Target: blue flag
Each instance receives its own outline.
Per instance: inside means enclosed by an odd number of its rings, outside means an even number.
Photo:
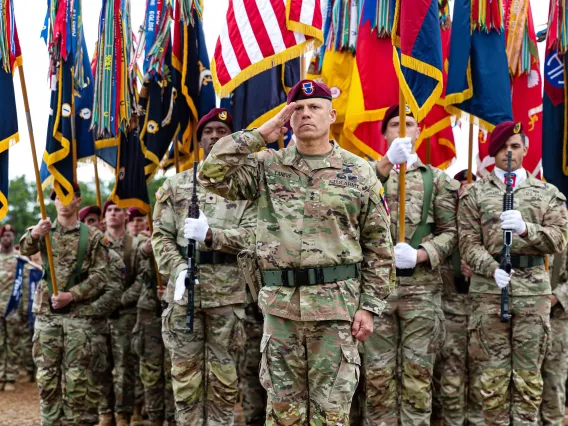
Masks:
[[[17,264],[14,281],[10,298],[7,305],[3,318],[5,320],[12,312],[16,312],[19,305],[22,293],[23,275],[24,271],[24,267],[27,262],[27,260],[18,257]]]
[[[33,312],[33,308],[35,293],[39,282],[43,276],[43,271],[36,268],[32,268],[29,273],[29,278],[28,287],[29,291],[28,296],[28,317],[28,326],[30,329],[34,329],[35,316]]]
[[[94,81],[86,44],[84,37],[82,37],[81,56],[82,57],[84,78],[85,83],[82,87],[78,88],[78,92],[74,98],[75,104],[75,136],[77,148],[77,160],[80,161],[95,156],[95,142],[94,131],[90,129],[91,125],[92,111],[94,95]]]
[[[506,52],[505,31],[492,30],[488,32],[471,27],[471,0],[455,0],[449,60],[448,76],[446,94],[446,109],[453,114],[467,113],[472,115],[477,119],[477,123],[486,130],[491,131],[499,122],[513,121],[510,79]]]
[[[5,71],[0,65],[0,221],[4,218],[8,211],[8,190],[9,186],[8,167],[9,154],[8,148],[19,140],[15,95],[12,74]]]

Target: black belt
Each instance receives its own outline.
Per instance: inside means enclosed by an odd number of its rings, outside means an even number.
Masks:
[[[237,264],[237,255],[225,253],[217,251],[197,251],[197,264]]]
[[[414,272],[416,268],[408,268],[402,269],[396,268],[396,276],[399,277],[409,277],[413,276]]]
[[[269,270],[263,270],[262,273],[265,286],[276,286],[293,287],[319,285],[341,281],[360,277],[360,263],[354,264],[347,264],[328,267],[297,269]]]
[[[511,254],[511,262],[513,269],[521,269],[539,266],[544,265],[544,257],[535,255],[525,255]],[[501,255],[500,254],[496,255],[492,255],[494,259],[499,262],[501,261]]]

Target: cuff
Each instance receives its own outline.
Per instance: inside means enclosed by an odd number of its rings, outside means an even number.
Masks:
[[[181,263],[181,264],[177,266],[175,270],[174,282],[174,284],[177,279],[179,275],[183,270],[187,270],[188,268],[188,267],[187,263]]]
[[[531,223],[525,221],[527,235],[523,237],[519,237],[529,242],[532,242],[538,233],[540,229],[540,225],[535,224]]]
[[[72,294],[74,303],[75,302],[80,302],[84,299],[81,297],[81,293],[79,291],[78,286],[74,286],[68,291]]]
[[[489,278],[493,278],[493,275],[494,271],[500,267],[499,263],[493,259],[489,260],[487,260],[483,266],[481,271],[479,273]]]
[[[568,294],[567,292],[568,288],[568,282],[558,286],[552,293],[552,294],[556,296],[563,309],[567,312],[568,312]]]
[[[380,316],[387,305],[386,300],[382,300],[378,298],[365,294],[361,294],[360,299],[359,305],[359,309],[365,310],[369,311],[378,316]]]
[[[214,251],[221,251],[223,247],[222,241],[223,241],[222,235],[222,231],[218,229],[212,228],[211,227],[212,233],[212,240],[211,245],[212,246],[208,247]]]
[[[432,271],[433,269],[437,268],[440,263],[440,258],[436,249],[433,244],[429,241],[423,243],[421,243],[419,247],[423,249],[427,252],[428,256]]]
[[[251,151],[252,152],[256,152],[261,150],[261,149],[266,147],[266,143],[258,131],[256,129],[249,132],[252,137],[247,138],[248,145]]]

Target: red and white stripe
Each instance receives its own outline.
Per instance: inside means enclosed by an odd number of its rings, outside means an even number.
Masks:
[[[262,68],[267,69],[286,61],[286,51],[301,45],[306,45],[304,49],[298,51],[298,56],[303,52],[322,43],[321,37],[317,38],[311,37],[315,33],[321,33],[322,19],[320,0],[229,0],[229,4],[226,19],[217,42],[211,67],[217,92],[222,97],[243,81],[262,71],[257,68],[250,70],[255,65],[271,57],[271,62]],[[306,32],[294,31],[289,28],[297,28],[313,27]],[[289,17],[286,16],[287,3],[289,3]]]

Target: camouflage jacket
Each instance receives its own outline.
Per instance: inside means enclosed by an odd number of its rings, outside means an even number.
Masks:
[[[322,320],[353,320],[356,309],[364,309],[380,315],[386,305],[386,299],[394,286],[393,251],[392,240],[388,229],[389,217],[381,196],[382,185],[367,162],[343,149],[334,140],[331,154],[312,170],[293,146],[279,151],[269,150],[257,152],[266,145],[257,131],[244,131],[225,137],[217,143],[199,171],[199,181],[207,188],[230,199],[258,200],[258,216],[256,230],[256,246],[259,265],[262,270],[278,270],[290,268],[309,268],[361,263],[361,280],[356,278],[323,285],[304,286],[293,288],[278,286],[263,287],[259,296],[259,304],[264,313],[295,320],[309,321]]]
[[[157,193],[157,200],[154,212],[154,232],[151,240],[160,274],[170,277],[165,297],[167,303],[173,303],[175,280],[179,272],[187,268],[187,249],[188,241],[184,237],[184,225],[190,207],[193,185],[193,170],[188,170],[167,179]],[[213,235],[212,245],[208,248],[203,242],[198,245],[198,251],[217,251],[235,255],[254,243],[254,227],[256,223],[256,207],[254,203],[245,201],[237,202],[227,200],[206,190],[198,184],[197,189],[200,209],[208,219]],[[236,264],[198,264],[198,285],[195,292],[195,306],[209,308],[246,302],[246,284]],[[180,304],[187,304],[186,294]]]
[[[440,271],[442,282],[442,309],[444,312],[456,315],[469,315],[468,302],[468,295],[466,294],[458,293],[456,286],[456,272],[452,257],[456,254],[459,258],[459,250],[456,248],[455,252],[445,260],[445,261],[440,267]]]
[[[457,246],[457,227],[456,218],[458,182],[452,179],[445,173],[439,169],[425,165],[418,159],[406,172],[406,206],[405,229],[405,241],[409,244],[422,218],[422,214],[424,194],[424,186],[421,169],[428,167],[433,171],[433,191],[428,213],[427,223],[431,225],[433,232],[424,238],[420,246],[428,253],[429,262],[418,264],[413,275],[409,277],[396,277],[401,287],[397,289],[399,294],[412,294],[435,291],[441,288],[442,282],[439,267]],[[390,227],[393,240],[398,243],[399,204],[399,170],[393,167],[388,177],[382,176],[377,172],[379,178],[386,188],[386,198],[391,211],[391,220]]]
[[[138,250],[139,251],[138,255],[141,260],[137,281],[143,284],[142,285],[140,295],[137,304],[137,309],[139,313],[141,310],[155,312],[157,307],[158,300],[157,295],[157,278],[155,266],[155,260],[153,253],[149,255],[144,252],[143,249],[144,244],[148,237],[143,234],[138,234],[141,241]]]
[[[81,274],[85,279],[68,290],[73,294],[73,303],[71,304],[70,315],[83,316],[93,315],[89,306],[90,302],[104,291],[107,279],[108,250],[103,241],[103,234],[95,228],[89,227],[89,237],[86,255],[82,265]],[[80,231],[80,222],[69,228],[63,228],[56,220],[53,224],[52,241],[53,257],[55,267],[56,279],[60,289],[64,287],[75,270],[76,266]],[[32,237],[30,228],[22,237],[20,241],[20,250],[23,255],[30,256],[40,251],[43,265],[48,264],[44,238],[36,239]],[[50,315],[48,285],[46,280],[42,279],[36,289],[33,312],[37,315]]]
[[[554,255],[551,259],[549,271],[549,275],[551,280],[552,292],[558,299],[559,303],[553,308],[552,313],[553,317],[559,319],[568,320],[568,271],[567,267],[568,259],[568,246],[562,252]],[[559,267],[560,267],[557,281],[553,282],[553,274],[555,262],[560,262]]]
[[[107,231],[105,234],[105,243],[108,247],[116,252],[123,261],[123,265],[125,269],[124,277],[119,281],[123,283],[123,292],[120,301],[120,312],[126,314],[136,314],[136,305],[141,292],[142,284],[138,279],[141,260],[138,255],[138,246],[140,241],[137,237],[133,237],[126,233],[118,239],[113,239]],[[125,251],[127,238],[132,238],[130,253],[130,258],[126,259],[126,255]],[[118,274],[114,274],[118,279]],[[131,275],[128,274],[129,269]]]
[[[487,177],[479,180],[464,190],[461,196],[458,223],[460,239],[459,244],[461,256],[475,273],[471,279],[470,292],[478,293],[501,294],[492,276],[499,264],[493,256],[498,256],[503,246],[503,234],[500,217],[503,209],[503,197],[506,189],[504,183],[493,172]],[[527,228],[527,234],[524,238],[513,232],[512,254],[542,256],[563,251],[568,240],[568,216],[565,205],[566,197],[553,186],[530,176],[514,190],[514,208],[520,211]],[[551,290],[549,276],[543,265],[529,268],[518,268],[513,275],[509,289],[510,293],[518,296],[541,295],[550,294]]]
[[[106,269],[107,280],[102,294],[100,295],[91,303],[92,315],[97,317],[106,318],[118,308],[121,306],[121,297],[124,291],[124,283],[126,271],[122,257],[113,249],[109,249],[108,252],[109,257],[108,261],[108,265]]]
[[[0,253],[0,319],[4,316],[7,306],[12,294],[17,266],[19,252],[14,250],[11,254]],[[28,291],[27,291],[29,268],[25,267],[24,272],[22,286],[22,294],[18,308],[16,312],[12,312],[9,316],[17,315],[22,318],[26,317]]]

